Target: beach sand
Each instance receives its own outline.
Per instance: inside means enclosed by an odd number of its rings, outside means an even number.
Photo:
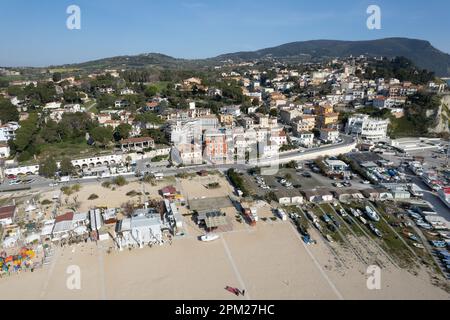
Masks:
[[[429,283],[426,274],[414,276],[405,271],[389,266],[382,270],[382,290],[367,290],[365,267],[355,260],[347,267],[337,267],[325,244],[320,241],[315,246],[306,246],[301,242],[295,229],[287,222],[278,222],[259,223],[255,228],[246,227],[221,235],[221,239],[211,243],[198,242],[196,231],[185,237],[176,239],[173,244],[129,251],[106,253],[107,243],[100,243],[101,249],[93,243],[57,249],[51,264],[33,273],[25,273],[0,280],[0,299],[185,299],[407,299],[449,299],[450,295]],[[66,281],[69,276],[66,272],[70,265],[79,265],[81,272],[81,290],[67,290]],[[246,297],[237,297],[224,290],[227,285],[247,290]],[[350,261],[351,257],[342,257]]]

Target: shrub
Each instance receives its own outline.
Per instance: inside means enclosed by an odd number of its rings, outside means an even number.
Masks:
[[[211,183],[206,186],[210,189],[216,189],[220,187],[220,184],[217,182],[213,182],[215,183]]]
[[[61,191],[67,196],[71,196],[69,195],[73,194],[73,191],[71,187],[67,186],[63,186],[62,188],[61,186]]]
[[[154,176],[147,174],[142,178],[142,181],[145,183],[153,184],[155,183],[155,179]]]
[[[51,200],[46,199],[42,201],[41,204],[44,205],[49,205],[53,203]]]
[[[106,181],[101,184],[102,186],[102,187],[106,188],[110,188],[111,184],[111,182],[107,181]]]
[[[128,181],[122,176],[118,176],[113,179],[113,184],[114,184],[120,187],[121,186],[123,186],[128,184]]]
[[[160,162],[168,159],[168,156],[166,155],[160,155],[162,156],[157,156],[152,158],[151,161],[152,162]]]
[[[131,190],[133,191],[128,191],[130,192],[126,193],[126,195],[131,197],[143,195],[142,194],[141,192],[136,192],[135,190]]]
[[[100,197],[96,194],[91,194],[88,198],[88,200],[94,200],[99,198]]]

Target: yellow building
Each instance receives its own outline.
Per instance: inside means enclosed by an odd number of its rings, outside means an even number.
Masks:
[[[318,116],[317,120],[317,124],[319,128],[326,128],[334,125],[338,123],[339,119],[339,113],[329,113],[327,114],[322,114]]]
[[[326,104],[328,105],[324,105],[316,106],[315,110],[316,114],[321,115],[334,113],[334,110],[333,106]]]
[[[316,117],[313,115],[303,115],[299,117],[298,118],[298,122],[296,125],[297,128],[296,128],[298,132],[303,131],[310,131],[314,129],[316,125]]]
[[[224,125],[228,126],[233,124],[234,120],[234,119],[233,115],[227,114],[221,114],[223,115],[219,115],[219,120],[222,125]]]

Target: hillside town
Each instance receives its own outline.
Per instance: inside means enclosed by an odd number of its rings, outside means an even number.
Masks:
[[[141,250],[148,250],[161,260],[164,255],[158,248],[191,252],[200,243],[221,239],[235,257],[245,256],[245,249],[238,246],[239,241],[256,233],[261,236],[261,244],[276,251],[275,238],[292,251],[297,242],[314,251],[330,271],[348,275],[350,282],[357,282],[354,270],[377,264],[394,274],[387,277],[394,288],[401,281],[410,282],[409,296],[416,298],[428,291],[432,297],[449,297],[450,202],[449,85],[431,72],[417,68],[406,58],[352,56],[325,62],[292,64],[270,58],[246,62],[226,60],[216,66],[198,71],[180,70],[107,69],[92,71],[71,69],[45,70],[31,76],[25,68],[2,68],[0,75],[18,78],[0,87],[0,276],[0,284],[57,265],[69,255],[99,254],[112,261]],[[255,289],[247,292],[258,299],[268,297]],[[345,291],[349,298],[360,298],[360,291]],[[120,292],[112,287],[107,291],[120,297]],[[326,262],[325,253],[334,257],[333,263]],[[245,274],[252,267],[241,262]],[[259,282],[265,276],[255,270]],[[278,261],[283,264],[287,256],[280,256]]]

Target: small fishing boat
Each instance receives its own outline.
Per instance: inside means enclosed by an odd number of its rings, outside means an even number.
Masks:
[[[215,234],[205,234],[207,235],[203,235],[200,237],[201,241],[205,242],[209,242],[214,241],[218,239],[219,239],[219,235]]]
[[[373,221],[378,222],[380,221],[380,217],[371,207],[367,206],[366,205],[365,211],[367,216]]]

